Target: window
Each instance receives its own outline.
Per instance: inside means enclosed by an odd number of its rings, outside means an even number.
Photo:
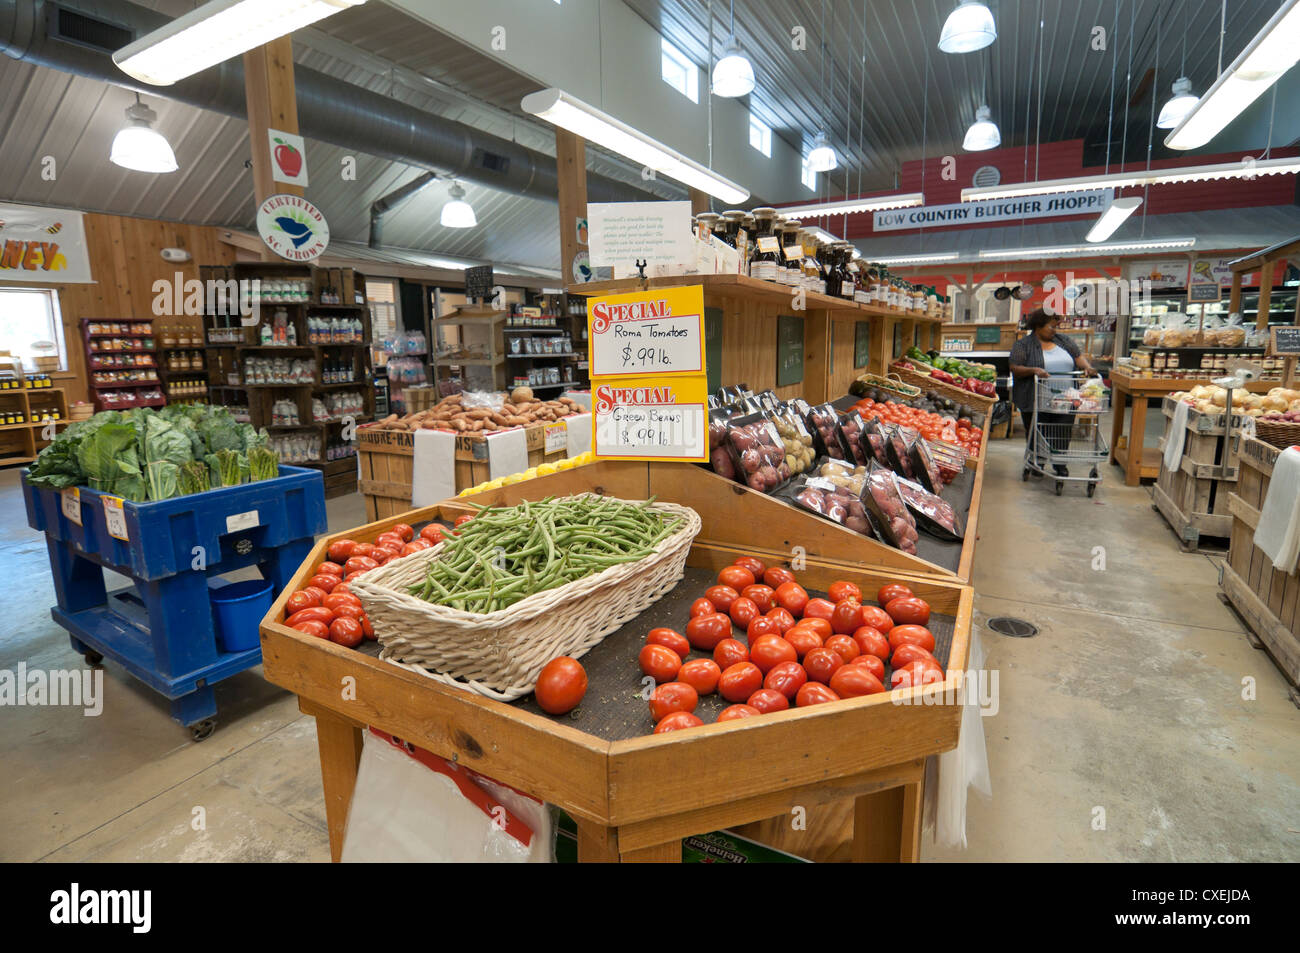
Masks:
[[[752,147],[767,157],[771,157],[771,129],[759,120],[751,113],[749,119],[749,142]]]
[[[679,50],[665,39],[661,39],[661,68],[663,80],[695,103],[699,102],[698,71],[695,65]]]
[[[373,280],[366,280],[365,291],[371,317],[372,341],[378,344],[395,339],[400,331],[398,316],[397,289],[397,280]]]
[[[816,191],[817,185],[817,173],[810,169],[808,155],[805,153],[802,159],[801,168],[801,181],[804,186],[810,190]]]
[[[50,289],[0,288],[0,348],[22,359],[26,372],[36,372],[35,358],[58,355],[60,370],[67,370],[67,359],[57,292]]]

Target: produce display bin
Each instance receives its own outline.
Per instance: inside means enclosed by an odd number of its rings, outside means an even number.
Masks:
[[[1153,499],[1156,507],[1177,535],[1182,549],[1187,552],[1200,548],[1202,537],[1218,538],[1226,545],[1231,532],[1232,518],[1229,507],[1229,498],[1236,485],[1238,476],[1237,456],[1244,416],[1233,414],[1229,423],[1226,414],[1206,414],[1189,408],[1182,454],[1173,469],[1164,464],[1163,454],[1167,441],[1172,438],[1171,427],[1177,403],[1172,397],[1165,397],[1162,404],[1162,413],[1167,418],[1166,431],[1159,444],[1161,455],[1157,482],[1153,489]]]
[[[311,470],[281,465],[278,478],[149,503],[133,503],[84,487],[61,491],[33,487],[23,472],[23,491],[29,525],[45,534],[57,599],[51,617],[70,632],[73,648],[93,663],[107,657],[170,700],[172,717],[200,739],[211,733],[216,708],[212,684],[261,662],[260,646],[232,653],[220,650],[210,599],[211,577],[254,566],[280,592],[311,549],[315,535],[327,529],[322,475]],[[129,576],[133,586],[107,592],[103,569]]]

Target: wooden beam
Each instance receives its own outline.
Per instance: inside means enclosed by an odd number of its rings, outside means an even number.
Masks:
[[[574,276],[574,262],[579,255],[588,251],[586,224],[587,214],[587,185],[585,161],[585,140],[566,130],[556,127],[556,142],[558,199],[560,226],[561,260],[560,264],[561,280],[565,287],[578,283]]]
[[[255,189],[255,201],[259,205],[271,195],[280,193],[304,196],[304,190],[299,186],[275,183],[267,129],[299,134],[291,38],[287,35],[245,53],[243,57],[249,137]],[[273,261],[279,258],[264,245],[257,250],[264,261]]]
[[[689,196],[692,207],[692,215],[697,215],[701,213],[710,211],[710,196],[704,192],[693,188],[689,188]]]
[[[1260,287],[1257,320],[1256,325],[1258,329],[1267,329],[1275,265],[1273,259],[1263,263],[1260,269]]]

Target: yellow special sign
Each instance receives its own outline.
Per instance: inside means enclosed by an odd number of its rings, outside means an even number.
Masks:
[[[590,376],[594,378],[615,376],[704,374],[705,370],[705,352],[702,286],[669,288],[592,298],[588,301]]]
[[[631,377],[599,380],[593,383],[593,450],[598,458],[656,461],[705,462],[708,458],[708,435],[707,384],[703,374],[691,377]]]

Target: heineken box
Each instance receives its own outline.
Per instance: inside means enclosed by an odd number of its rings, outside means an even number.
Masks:
[[[687,837],[682,840],[682,862],[687,863],[807,863],[803,859],[742,837],[726,830]],[[577,863],[576,823],[565,812],[559,811],[557,816],[555,859],[560,863]]]

